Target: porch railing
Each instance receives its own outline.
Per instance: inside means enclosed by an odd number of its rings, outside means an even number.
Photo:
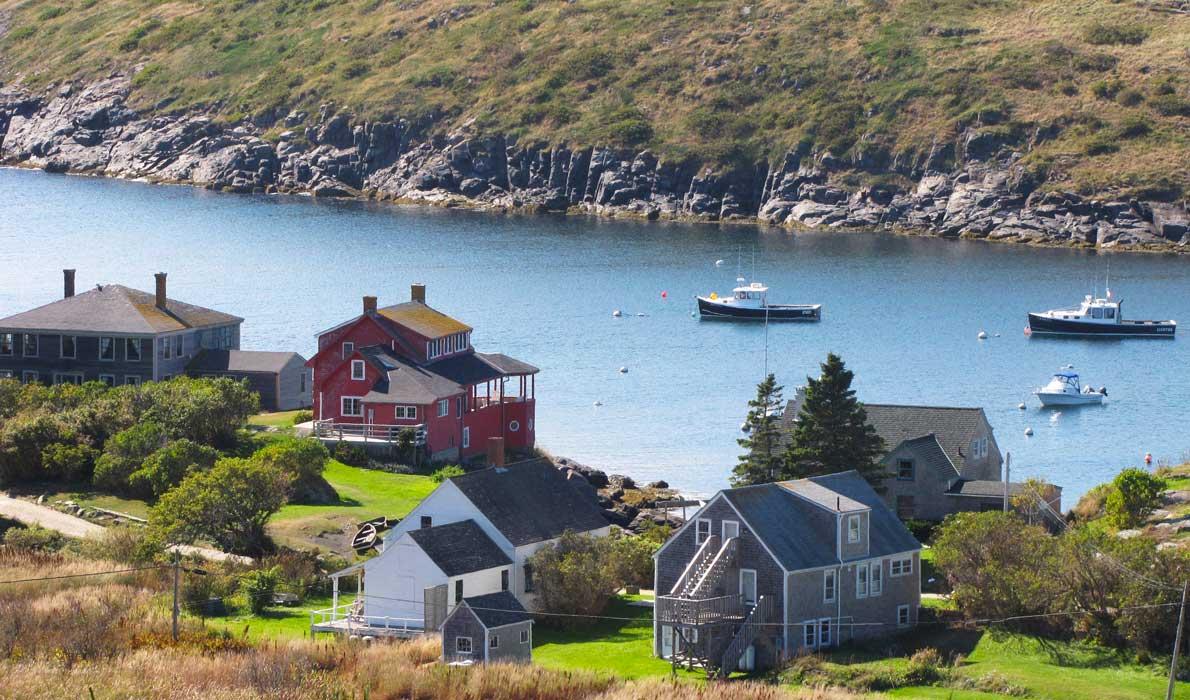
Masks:
[[[766,625],[771,624],[774,620],[775,605],[772,596],[760,596],[755,606],[748,614],[724,652],[719,669],[719,675],[726,676],[739,667],[739,663],[745,652],[762,634]]]
[[[746,616],[747,612],[742,595],[737,594],[712,598],[696,599],[672,596],[657,597],[655,601],[655,613],[657,621],[662,624],[694,625],[719,624],[741,620]]]
[[[414,634],[424,631],[424,619],[387,616],[371,616],[353,610],[354,603],[345,603],[334,607],[310,611],[310,620],[311,628],[320,627],[331,627],[348,632],[358,630],[381,629],[393,632]]]
[[[406,425],[375,424],[365,423],[345,423],[328,420],[313,421],[313,436],[324,439],[355,440],[386,442],[396,442],[402,431],[409,429],[414,431],[414,446],[421,446],[425,444],[426,436],[426,428],[424,424],[410,426]]]

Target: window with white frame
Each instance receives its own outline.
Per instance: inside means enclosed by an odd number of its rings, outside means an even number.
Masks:
[[[115,357],[115,339],[112,337],[100,337],[98,344],[98,359],[102,361],[114,361]]]
[[[365,380],[365,362],[362,360],[352,360],[351,365],[351,380]]]
[[[820,648],[828,647],[831,645],[832,631],[830,618],[823,618],[819,620],[819,627],[818,644]]]
[[[752,569],[740,569],[739,576],[739,583],[740,593],[745,604],[750,605],[754,605],[757,600],[757,572]]]
[[[0,370],[0,379],[9,379],[13,378],[13,370]]]
[[[847,539],[848,543],[858,543],[861,538],[861,519],[859,515],[850,515],[847,519],[847,531],[848,529]]]
[[[456,654],[472,654],[472,637],[461,637],[456,637]]]
[[[32,334],[28,333],[23,335],[23,356],[28,357],[36,357],[38,354],[38,338],[37,334]]]
[[[355,346],[353,342],[343,342],[341,348],[341,356],[343,360],[351,356],[354,352]]]
[[[83,382],[83,375],[80,373],[54,373],[54,384],[68,384],[81,385]]]
[[[10,356],[14,354],[15,342],[15,334],[11,333],[0,333],[0,356]]]
[[[739,537],[740,530],[738,521],[730,520],[722,520],[721,530],[722,540],[725,541],[731,538]]]
[[[172,342],[172,338],[167,336],[160,338],[158,343],[159,349],[159,357],[162,359],[169,359],[171,356]]]
[[[499,636],[495,634],[492,634],[489,639],[489,648],[494,649],[499,649]]]
[[[828,603],[835,602],[837,593],[837,576],[836,571],[832,569],[824,570],[823,602]]]
[[[867,598],[869,589],[868,573],[869,571],[867,566],[859,565],[856,569],[856,598]]]
[[[910,605],[901,605],[897,607],[897,626],[907,626],[911,623],[910,612]]]
[[[700,545],[708,539],[711,533],[711,526],[712,524],[710,519],[701,518],[696,521],[696,545]]]
[[[109,387],[114,387],[116,380],[115,376],[110,374],[101,374],[98,376],[98,380]]]
[[[464,583],[463,579],[458,579],[455,581],[454,594],[454,602],[457,604],[461,603],[464,597]]]
[[[469,426],[465,426],[462,431],[462,448],[470,448],[470,430]]]
[[[136,362],[141,360],[141,339],[137,338],[127,338],[125,344],[125,356],[127,361]]]
[[[913,562],[912,557],[907,557],[892,560],[890,567],[890,576],[897,577],[911,574],[913,569]]]
[[[456,417],[462,418],[464,411],[464,398],[461,396],[456,398]]]
[[[341,412],[343,416],[362,417],[363,413],[362,399],[359,397],[341,397]]]
[[[140,385],[141,381],[141,377],[137,375],[126,375],[124,378],[124,384],[134,386]]]
[[[414,405],[403,406],[399,405],[394,407],[394,417],[401,419],[417,419],[417,407]]]
[[[76,336],[70,336],[64,335],[60,337],[60,357],[64,359],[77,359],[77,340]]]
[[[882,592],[882,561],[877,561],[870,564],[869,585],[869,591],[871,596],[879,596]]]
[[[438,417],[445,417],[449,415],[450,403],[448,399],[443,399],[438,401],[437,406],[437,413]]]
[[[530,639],[530,629],[522,629],[520,632],[520,644],[529,644],[531,640]]]
[[[817,647],[817,622],[813,620],[803,622],[803,646],[812,649]]]

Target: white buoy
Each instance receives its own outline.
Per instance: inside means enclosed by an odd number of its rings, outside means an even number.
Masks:
[[[628,368],[626,367],[620,367],[618,371],[620,372],[618,373],[624,374],[628,373]]]
[[[618,309],[614,309],[612,313],[612,317],[618,318],[622,316],[622,312]]]
[[[984,331],[980,331],[976,337],[980,340],[984,340],[988,338],[988,334]]]
[[[993,337],[997,337],[997,338],[1001,336],[1001,334],[1000,333],[997,333],[993,334]]]
[[[1025,410],[1027,405],[1023,402],[1022,402],[1018,404],[1017,408],[1021,410]]]
[[[714,264],[716,267],[720,267],[724,265],[725,261],[722,259],[717,259]]]
[[[690,315],[692,318],[696,318],[697,317],[697,313],[691,310]]]
[[[1024,432],[1025,436],[1032,436],[1033,434],[1033,430],[1031,427],[1027,427]]]
[[[635,314],[638,317],[644,317],[647,315],[643,312],[639,312]]]
[[[603,405],[603,403],[601,401],[597,400],[595,400],[593,404],[594,406],[598,407]]]

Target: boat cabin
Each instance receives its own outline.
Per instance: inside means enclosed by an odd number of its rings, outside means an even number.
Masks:
[[[740,278],[736,281],[741,285],[733,288],[733,296],[731,300],[723,300],[726,302],[733,303],[745,306],[762,307],[765,305],[768,288],[759,282],[753,282],[747,285],[743,285],[744,279]]]
[[[1041,390],[1045,392],[1060,393],[1079,394],[1081,390],[1079,375],[1073,372],[1067,371],[1062,371],[1054,374],[1049,383]]]
[[[1079,308],[1075,309],[1054,310],[1046,314],[1053,318],[1099,323],[1119,323],[1121,318],[1120,309],[1121,302],[1112,298],[1110,290],[1106,298],[1095,298],[1091,295],[1086,295]]]

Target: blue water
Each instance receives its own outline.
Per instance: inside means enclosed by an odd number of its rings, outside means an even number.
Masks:
[[[765,370],[763,326],[700,322],[691,317],[693,294],[731,289],[741,248],[746,272],[769,284],[775,301],[824,303],[824,320],[817,325],[770,325],[768,365],[790,393],[833,350],[856,372],[858,395],[866,401],[985,406],[1002,450],[1013,453],[1013,477],[1040,476],[1064,487],[1067,507],[1084,491],[1151,452],[1157,460],[1181,461],[1190,449],[1187,406],[1190,390],[1190,339],[1094,341],[1025,338],[1025,312],[1073,304],[1108,272],[1128,317],[1190,319],[1190,259],[1140,254],[1111,255],[872,234],[800,233],[738,225],[689,225],[513,216],[277,197],[224,195],[191,189],[0,169],[0,317],[51,301],[61,296],[61,268],[77,267],[79,287],[112,281],[151,291],[153,272],[168,271],[170,296],[244,316],[243,347],[313,353],[316,332],[357,314],[362,294],[376,294],[383,304],[405,301],[412,280],[428,284],[428,303],[472,325],[477,348],[510,354],[542,368],[537,381],[539,445],[552,452],[646,480],[661,478],[693,493],[709,493],[727,484],[746,401]],[[1067,362],[1111,393],[1108,406],[1058,412],[1040,410],[1029,392]]]

